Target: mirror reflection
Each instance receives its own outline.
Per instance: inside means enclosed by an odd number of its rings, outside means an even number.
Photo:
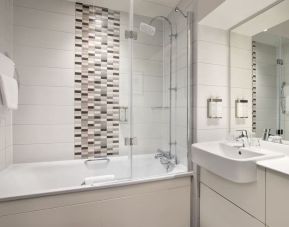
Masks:
[[[231,49],[230,53],[231,63],[230,71],[231,77],[231,129],[235,129],[244,125],[258,137],[268,141],[286,143],[289,139],[289,12],[289,1],[284,1],[238,26],[231,31]]]

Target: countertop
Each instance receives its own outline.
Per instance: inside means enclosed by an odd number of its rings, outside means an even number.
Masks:
[[[289,175],[289,156],[285,156],[285,157],[273,159],[271,159],[260,161],[257,162],[257,165],[275,171],[288,175]]]

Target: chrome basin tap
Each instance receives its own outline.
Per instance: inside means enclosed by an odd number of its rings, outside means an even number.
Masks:
[[[234,139],[238,142],[241,142],[242,143],[242,147],[249,147],[250,145],[249,141],[248,134],[247,130],[236,130],[237,132],[241,132],[241,134]]]

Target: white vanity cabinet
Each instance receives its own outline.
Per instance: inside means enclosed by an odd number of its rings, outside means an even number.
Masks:
[[[203,168],[201,168],[201,182],[209,187],[230,201],[234,204],[264,223],[265,223],[265,169],[258,166],[257,171],[257,181],[250,183],[235,183],[218,176]]]
[[[258,166],[257,173],[257,182],[242,184],[232,182],[214,174],[203,168],[201,168],[201,174],[200,178],[201,184],[200,198],[201,220],[201,227],[240,227],[238,226],[254,227],[265,226],[265,169]]]
[[[265,224],[252,217],[252,216],[229,201],[205,185],[201,183],[200,189],[201,193],[201,199],[200,197],[201,202],[200,209],[200,227],[265,227]]]
[[[267,226],[272,227],[285,227],[289,226],[289,175],[283,174],[273,171],[267,169],[266,176],[266,220]]]

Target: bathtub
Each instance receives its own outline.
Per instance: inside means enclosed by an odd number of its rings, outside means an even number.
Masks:
[[[165,167],[161,165],[159,160],[155,159],[153,155],[134,155],[132,163],[132,176],[131,173],[130,162],[128,156],[123,156],[109,157],[109,160],[99,160],[85,163],[85,160],[76,160],[19,164],[15,164],[0,172],[0,201],[36,197],[61,193],[89,190],[93,190],[98,188],[111,187],[140,183],[190,175],[191,174],[184,165],[176,165],[171,171],[167,171]],[[106,175],[113,175],[115,180],[111,180],[95,183],[91,185],[83,185],[84,179],[88,177],[103,176]]]
[[[191,227],[191,180],[192,172],[188,172],[185,166],[177,165],[173,170],[168,172],[153,155],[137,155],[133,157],[132,176],[130,176],[130,167],[128,157],[110,157],[110,161],[90,162],[86,164],[84,160],[62,161],[42,163],[16,164],[11,166],[0,173],[0,227],[7,227],[83,227]],[[85,177],[109,175],[114,175],[116,179],[89,185],[82,185]]]

